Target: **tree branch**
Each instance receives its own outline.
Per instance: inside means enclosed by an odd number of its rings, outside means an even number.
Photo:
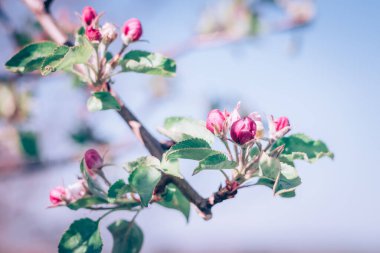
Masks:
[[[200,216],[207,220],[212,218],[211,208],[216,204],[230,198],[234,197],[237,192],[237,189],[228,189],[228,187],[221,188],[210,197],[206,199],[199,195],[195,189],[185,180],[168,174],[163,173],[161,179],[157,185],[155,191],[156,195],[164,192],[167,185],[171,183],[175,185],[183,194],[186,198],[198,208]],[[128,125],[137,137],[145,146],[151,155],[155,156],[161,160],[162,156],[165,151],[162,144],[155,138],[151,134],[125,105],[121,101],[121,110],[118,111],[119,114]],[[56,43],[63,44],[72,44],[61,30],[50,14],[48,13],[42,0],[23,0],[27,7],[32,11],[44,30]],[[116,98],[118,94],[113,93]]]

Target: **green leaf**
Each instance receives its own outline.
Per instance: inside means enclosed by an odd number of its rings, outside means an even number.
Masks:
[[[137,253],[141,250],[143,242],[144,236],[143,238],[143,233],[139,226],[134,222],[132,223],[128,221],[124,220],[119,220],[108,226],[108,229],[111,233],[113,237],[114,242],[113,244],[112,253]]]
[[[277,195],[285,193],[294,191],[295,188],[301,184],[301,181],[295,168],[287,164],[281,163],[281,173],[274,185],[273,188],[275,195]]]
[[[31,159],[39,159],[39,155],[38,140],[36,134],[32,132],[28,132],[20,131],[19,133],[20,145],[24,155],[25,155],[26,158]]]
[[[108,202],[105,200],[101,198],[97,197],[85,197],[80,199],[79,199],[67,205],[67,207],[73,210],[77,210],[83,208],[91,207],[95,205],[103,204],[107,204]]]
[[[181,178],[183,178],[182,174],[180,172],[180,168],[178,159],[174,159],[170,160],[163,159],[161,163],[161,169],[164,173],[168,174]]]
[[[156,166],[152,166],[152,164],[146,163],[147,164],[142,163],[140,158],[140,162],[136,162],[130,167],[133,167],[133,170],[129,177],[129,183],[132,187],[139,195],[141,199],[142,206],[148,206],[153,194],[153,191],[159,181],[161,177],[161,173]]]
[[[84,218],[73,222],[70,226],[68,230],[64,233],[60,241],[58,248],[58,253],[100,253],[103,245],[98,227],[98,221],[94,221],[88,218]]]
[[[178,210],[185,216],[187,222],[189,220],[190,210],[190,203],[188,200],[176,186],[172,184],[169,184],[166,188],[166,190],[164,194],[162,194],[162,200],[157,203],[165,207]]]
[[[279,160],[276,158],[271,157],[267,155],[264,151],[260,158],[259,165],[259,176],[273,180],[275,180],[277,177],[279,173],[281,168],[281,164]]]
[[[142,166],[153,167],[157,169],[158,171],[160,168],[160,160],[153,156],[145,156],[139,158],[134,161],[128,163],[127,168],[128,166],[128,171],[131,173],[135,170]]]
[[[260,151],[258,147],[256,145],[250,149],[249,154],[250,157],[254,157],[258,155],[259,155]]]
[[[53,53],[53,52],[58,45],[52,42],[47,41],[45,42],[34,43],[28,45],[23,48],[9,60],[7,61],[5,65],[7,69],[13,72],[17,72],[21,73],[30,72],[35,70],[39,70],[45,58],[46,57]]]
[[[80,40],[81,43],[79,45],[71,47],[65,46],[60,46],[55,49],[54,52],[45,58],[41,67],[41,75],[47,75],[53,72],[60,70],[68,70],[72,69],[73,65],[77,64],[86,63],[89,59],[93,53],[93,49],[91,44],[83,35]]]
[[[105,54],[106,61],[108,62],[113,58],[113,54],[111,52],[107,51]]]
[[[273,189],[275,182],[275,181],[270,179],[264,178],[259,178],[255,185],[261,185],[269,187],[272,191],[273,193]],[[295,197],[296,195],[295,190],[291,190],[293,191],[284,192],[279,194],[279,196],[286,198],[288,198]]]
[[[87,103],[87,107],[90,112],[94,112],[96,111],[112,109],[120,110],[121,109],[120,105],[113,95],[108,92],[96,92],[92,94],[92,96],[88,99]]]
[[[286,198],[291,198],[296,196],[295,190],[290,191],[286,192],[280,194],[281,197]]]
[[[277,159],[277,161],[271,160],[275,158],[272,158],[266,156],[262,162],[260,162],[260,178],[255,185],[263,185],[268,187],[272,189],[275,195],[279,195],[283,197],[287,197],[287,198],[295,196],[295,188],[301,184],[301,181],[295,168],[287,164],[283,163],[279,163]],[[278,169],[278,162],[280,167]]]
[[[160,133],[177,142],[192,138],[198,138],[206,140],[211,146],[214,140],[214,136],[206,127],[205,122],[189,118],[181,117],[170,117],[165,119],[164,126],[158,129]]]
[[[218,153],[218,151],[212,150],[210,146],[207,141],[203,140],[204,139],[192,138],[194,139],[189,139],[179,142],[171,147],[165,154],[165,158],[169,160],[174,159],[184,159],[201,160],[208,156],[212,154]]]
[[[293,160],[304,160],[310,163],[312,163],[321,158],[326,156],[332,159],[334,158],[334,153],[330,152],[325,143],[319,140],[314,140],[307,136],[303,134],[295,134],[287,137],[284,137],[276,141],[273,147],[273,149],[284,144],[285,144],[285,148],[279,158],[281,161],[290,165],[294,166]]]
[[[65,56],[68,52],[70,50],[68,46],[59,46],[48,56],[44,59],[40,69],[42,75],[44,75],[44,76],[56,71],[58,66],[60,65]]]
[[[234,161],[229,161],[225,154],[220,153],[216,153],[218,154],[213,154],[201,160],[198,166],[194,171],[193,174],[194,175],[198,173],[203,170],[217,170],[228,169],[232,169],[237,167],[237,163]]]
[[[120,197],[128,192],[131,192],[131,186],[125,183],[124,180],[121,179],[117,181],[109,188],[108,193],[108,197],[113,199],[120,198]]]
[[[171,77],[175,75],[176,69],[176,64],[174,60],[167,58],[162,55],[158,53],[151,53],[146,51],[134,50],[124,55],[124,56],[119,63],[123,71],[128,72],[133,72],[164,76]]]

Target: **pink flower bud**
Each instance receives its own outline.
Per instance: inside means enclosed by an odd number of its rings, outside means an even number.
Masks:
[[[64,202],[67,198],[67,192],[65,188],[61,186],[58,186],[50,191],[50,202],[55,206],[59,204]]]
[[[207,129],[213,133],[213,134],[217,134],[222,133],[224,128],[224,124],[226,120],[226,117],[228,117],[228,112],[223,112],[217,109],[215,109],[210,111],[207,118],[206,125]]]
[[[99,29],[95,28],[91,26],[88,26],[86,29],[85,34],[88,39],[88,40],[93,41],[100,41],[102,37],[101,33],[100,33]]]
[[[230,134],[233,141],[241,145],[242,145],[246,143],[255,138],[256,130],[256,125],[254,121],[250,118],[249,117],[245,117],[234,122],[231,127]]]
[[[90,149],[86,151],[84,157],[84,162],[87,170],[89,174],[93,176],[103,165],[103,159],[95,149]]]
[[[89,26],[96,17],[97,16],[96,12],[92,7],[88,6],[87,6],[83,9],[82,14],[82,19],[85,24]]]
[[[282,138],[290,129],[290,125],[289,121],[287,117],[281,117],[275,120],[273,116],[272,115],[269,119],[269,128],[270,138],[275,139]]]
[[[279,131],[285,128],[286,127],[290,126],[290,125],[289,121],[287,117],[279,117],[278,119],[274,121],[275,125],[276,132],[277,131]]]
[[[130,18],[132,19],[127,20],[122,28],[122,39],[125,44],[129,44],[131,42],[137,41],[141,37],[143,30],[142,32],[142,27],[140,22],[139,19],[135,18]]]

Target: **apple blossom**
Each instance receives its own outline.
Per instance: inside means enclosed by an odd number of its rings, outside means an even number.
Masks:
[[[94,149],[90,149],[86,151],[84,157],[84,162],[87,170],[89,174],[93,176],[96,172],[102,168],[103,164],[103,159],[98,152]]]
[[[85,181],[82,179],[81,179],[76,182],[66,187],[68,188],[66,189],[69,194],[69,197],[70,201],[74,201],[79,199],[83,197],[86,193],[87,192],[87,188],[85,186]]]
[[[210,111],[207,118],[206,125],[207,129],[212,132],[212,133],[217,135],[219,134],[223,134],[226,120],[229,115],[230,114],[226,111],[223,112],[218,109],[215,109]]]
[[[89,26],[93,21],[96,17],[97,16],[96,12],[92,7],[88,6],[84,7],[84,8],[82,12],[82,20],[85,24]]]
[[[103,39],[103,41],[105,44],[109,44],[115,40],[118,34],[117,35],[117,30],[116,26],[111,23],[107,22],[102,27],[100,32]]]
[[[279,117],[278,119],[274,121],[275,123],[276,131],[279,131],[285,128],[286,127],[290,126],[290,125],[289,121],[287,117]]]
[[[270,116],[269,119],[269,128],[270,138],[275,139],[277,139],[283,137],[290,129],[290,125],[289,121],[287,117],[279,117],[279,118],[275,120],[273,116]]]
[[[248,117],[244,117],[244,118],[238,120],[233,123],[231,127],[230,134],[233,141],[241,145],[242,145],[250,141],[255,138],[256,132],[256,128],[257,128],[255,123],[252,119]]]
[[[138,40],[141,36],[143,31],[142,28],[141,22],[136,18],[131,18],[125,22],[122,28],[122,39],[124,43],[125,44],[129,44],[130,42],[134,42]]]
[[[54,206],[58,205],[64,202],[68,199],[68,194],[67,190],[63,187],[61,186],[57,186],[59,187],[56,187],[50,191],[50,197],[49,195],[50,201],[53,205]]]
[[[85,31],[85,34],[88,39],[88,40],[92,41],[96,41],[99,42],[102,38],[102,34],[100,33],[99,29],[95,28],[91,26],[88,26]]]

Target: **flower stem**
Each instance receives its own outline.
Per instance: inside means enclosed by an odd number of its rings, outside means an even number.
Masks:
[[[230,161],[231,160],[232,162],[233,158],[232,153],[228,143],[225,139],[222,139],[222,141],[226,148],[228,153],[228,157]]]

